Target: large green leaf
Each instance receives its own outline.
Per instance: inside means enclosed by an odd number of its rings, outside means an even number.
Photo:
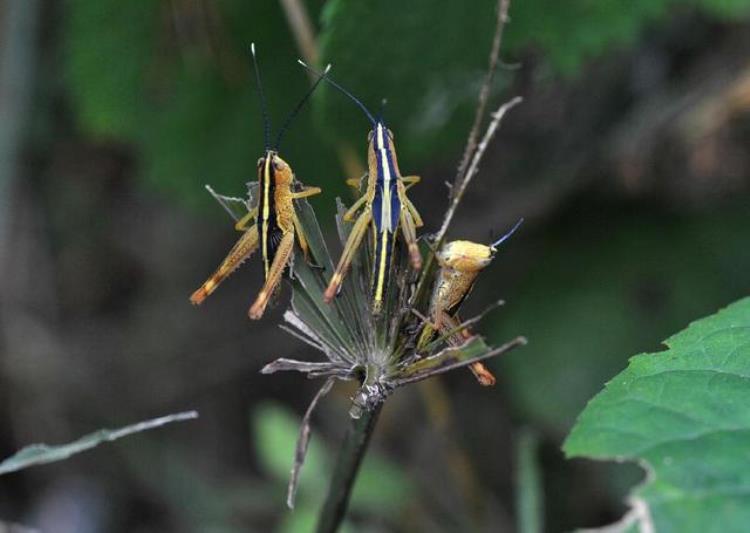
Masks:
[[[394,132],[402,169],[407,173],[415,172],[438,157],[445,163],[452,161],[465,140],[479,87],[485,74],[490,45],[495,26],[496,0],[474,0],[468,9],[466,3],[449,0],[429,0],[362,2],[329,0],[322,14],[321,49],[325,61],[334,64],[333,77],[345,85],[375,113],[386,97],[385,117]],[[510,22],[505,31],[502,58],[511,63],[523,53],[535,51],[548,71],[572,75],[588,60],[596,58],[615,48],[630,45],[649,24],[666,20],[680,2],[673,0],[632,0],[626,3],[616,0],[571,0],[564,2],[552,0],[511,1]],[[330,88],[316,97],[318,116],[339,139],[354,140],[358,149],[364,150],[367,122],[359,110]],[[746,16],[750,8],[749,0],[692,0],[688,3],[724,17]],[[500,69],[495,90],[501,89],[514,74],[510,69]]]
[[[643,530],[664,532],[715,531],[746,531],[750,518],[750,445],[750,298],[746,298],[709,317],[699,320],[665,342],[669,350],[653,354],[642,354],[631,358],[628,367],[611,381],[586,407],[564,445],[565,452],[572,457],[643,460],[650,470],[647,482],[633,492],[631,520],[639,522]]]
[[[208,203],[201,186],[206,183],[234,195],[243,195],[245,182],[255,176],[255,162],[264,149],[260,104],[250,63],[249,44],[255,41],[274,133],[308,88],[310,80],[296,62],[298,52],[278,2],[250,2],[228,0],[201,7],[193,2],[170,2],[103,0],[69,0],[64,21],[64,75],[81,129],[91,136],[128,142],[135,145],[140,173],[150,185],[191,203]],[[311,135],[310,114],[303,111],[295,120],[280,151],[302,180],[321,185],[321,176],[336,184],[340,181],[330,170],[337,158]]]
[[[260,108],[249,63],[248,44],[256,41],[271,117],[276,128],[304,92],[309,82],[295,60],[299,55],[280,3],[231,0],[210,3],[101,0],[69,0],[63,23],[63,74],[79,126],[86,134],[134,144],[140,172],[149,184],[189,202],[207,201],[199,187],[207,182],[234,194],[240,192],[263,148]],[[331,0],[325,4],[319,36],[322,58],[333,63],[333,76],[351,88],[376,112],[383,97],[389,100],[385,114],[394,129],[405,173],[417,172],[437,156],[452,164],[465,138],[485,68],[494,26],[495,0],[476,0],[468,10],[464,3],[445,0],[354,2]],[[647,23],[666,18],[676,0],[588,1],[525,0],[512,3],[503,56],[508,61],[527,50],[534,50],[557,71],[572,73],[588,59],[634,40]],[[304,182],[323,186],[327,193],[343,191],[343,180],[333,148],[314,133],[310,113],[301,113],[281,150]],[[368,124],[356,108],[326,87],[318,102],[320,131],[350,144],[363,158]],[[746,16],[750,0],[689,0],[692,4],[723,17]],[[312,19],[317,19],[322,2],[306,2]],[[496,89],[502,88],[512,73],[501,70]]]

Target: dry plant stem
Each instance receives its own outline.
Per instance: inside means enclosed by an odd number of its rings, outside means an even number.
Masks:
[[[318,519],[316,533],[334,533],[339,527],[345,516],[352,488],[375,426],[382,404],[378,405],[369,410],[365,410],[359,419],[350,419],[350,423],[338,454],[337,461],[326,499]]]
[[[455,192],[465,177],[467,168],[477,145],[477,140],[484,117],[488,100],[491,92],[492,84],[499,60],[499,56],[504,28],[508,20],[508,12],[511,0],[498,0],[496,26],[490,53],[487,73],[478,97],[478,102],[472,127],[470,131],[462,158],[453,184],[453,188],[450,195],[451,199],[455,196]]]
[[[319,56],[315,33],[312,23],[305,7],[301,0],[280,0],[281,5],[286,15],[288,22],[296,41],[298,49],[306,63],[312,65],[317,65]]]
[[[289,509],[293,509],[296,492],[298,485],[300,472],[305,458],[310,437],[310,422],[311,416],[321,398],[327,394],[331,389],[334,383],[334,378],[329,378],[315,396],[309,406],[303,418],[295,452],[294,462],[288,486],[287,497],[287,505]]]
[[[412,301],[418,301],[427,285],[425,273],[429,273],[435,260],[435,251],[440,249],[458,206],[462,199],[468,185],[478,170],[482,158],[488,146],[495,134],[505,113],[523,100],[521,97],[516,97],[497,108],[482,140],[476,149],[465,177],[455,189],[441,226],[435,237],[431,246],[432,250],[427,256],[422,271],[423,273]]]
[[[465,176],[461,182],[454,188],[451,201],[444,218],[442,225],[435,238],[435,249],[439,249],[459,204],[463,197],[468,185],[477,172],[482,158],[488,146],[495,134],[505,113],[513,107],[522,101],[522,97],[516,97],[497,108],[496,112],[492,114],[492,119],[468,166]]]

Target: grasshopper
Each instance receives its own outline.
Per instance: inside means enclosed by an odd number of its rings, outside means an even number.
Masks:
[[[407,245],[411,267],[416,270],[421,269],[422,259],[417,243],[416,228],[423,226],[422,218],[406,194],[407,189],[420,181],[420,176],[402,176],[397,161],[393,134],[387,127],[382,117],[375,119],[362,102],[328,76],[321,74],[325,80],[353,101],[365,114],[372,126],[368,136],[368,169],[366,190],[343,216],[343,221],[352,222],[358,211],[362,210],[356,220],[345,246],[338,264],[324,293],[324,300],[330,303],[338,292],[354,257],[369,227],[372,227],[373,240],[372,311],[374,315],[381,311],[388,284],[393,248],[399,229]],[[304,62],[298,61],[306,68],[311,69]],[[356,180],[348,180],[349,185]]]
[[[454,345],[460,345],[473,335],[467,330],[460,327],[461,321],[457,314],[460,307],[472,289],[479,273],[491,263],[500,245],[514,233],[523,221],[522,218],[504,235],[489,246],[469,241],[458,240],[447,243],[436,256],[437,262],[441,268],[433,290],[429,311],[430,322],[426,323],[418,341],[417,350],[423,350],[431,341],[437,331],[447,336],[447,343]],[[469,367],[481,385],[488,386],[495,384],[495,377],[480,361]]]
[[[309,262],[309,249],[306,237],[297,215],[293,201],[320,193],[321,189],[317,187],[305,187],[297,192],[295,176],[290,165],[278,155],[278,149],[283,133],[330,69],[329,65],[287,118],[278,135],[274,148],[270,147],[269,140],[270,124],[253,43],[251,51],[263,116],[265,143],[264,155],[257,161],[257,201],[255,206],[250,208],[247,214],[235,223],[235,227],[242,235],[216,270],[199,289],[192,294],[190,301],[195,305],[202,303],[218,286],[226,278],[259,248],[261,249],[265,276],[265,283],[248,312],[250,318],[256,320],[262,316],[271,297],[276,291],[284,273],[292,260],[295,240]]]

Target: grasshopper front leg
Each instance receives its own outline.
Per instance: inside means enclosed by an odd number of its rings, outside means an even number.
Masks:
[[[368,199],[366,195],[362,195],[346,212],[342,218],[344,221],[349,222],[353,219],[356,213]]]
[[[290,231],[283,236],[270,267],[266,281],[263,287],[248,312],[249,317],[255,321],[261,318],[271,297],[282,278],[282,275],[291,258],[293,250],[294,238],[294,233]]]
[[[259,235],[256,225],[251,225],[243,234],[235,244],[213,275],[197,290],[191,295],[190,300],[194,305],[199,305],[217,288],[219,284],[231,274],[236,268],[256,251],[259,245]]]
[[[366,209],[356,221],[347,241],[336,269],[323,296],[325,302],[330,303],[338,292],[339,288],[348,269],[372,219],[372,215],[370,209]]]
[[[305,260],[309,263],[310,261],[309,247],[305,233],[300,220],[295,209],[292,212],[293,223],[298,242],[303,252]],[[292,194],[292,199],[296,200],[309,197],[320,193],[321,189],[317,187],[308,187],[300,191]]]
[[[293,222],[297,241],[303,253],[305,261],[315,267],[321,267],[315,264],[313,260],[310,256],[310,250],[309,245],[304,229],[298,216],[295,210],[293,213]]]
[[[236,222],[235,227],[236,230],[242,232],[246,231],[250,228],[250,224],[254,222],[257,217],[258,209],[257,207],[252,209],[244,216]]]
[[[306,187],[300,191],[292,193],[291,198],[297,200],[295,199],[300,199],[305,198],[319,194],[322,192],[322,189],[318,187]]]
[[[405,189],[407,190],[421,181],[421,177],[416,175],[411,175],[407,176],[402,176],[401,178],[402,182],[406,185]]]
[[[359,178],[350,178],[346,179],[345,183],[350,187],[359,191],[361,190],[363,184],[368,178],[368,172],[364,172]]]

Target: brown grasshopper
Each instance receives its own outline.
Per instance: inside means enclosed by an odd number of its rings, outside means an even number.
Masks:
[[[330,64],[290,114],[279,132],[274,148],[270,148],[269,139],[270,125],[253,43],[251,50],[263,115],[265,139],[265,153],[258,161],[257,203],[235,225],[236,230],[243,233],[217,269],[198,290],[193,293],[189,300],[196,305],[202,303],[236,268],[260,248],[264,265],[265,283],[248,312],[250,319],[260,319],[271,297],[277,289],[284,273],[291,262],[295,241],[303,251],[305,259],[309,261],[309,250],[306,237],[297,215],[293,201],[320,193],[321,189],[317,187],[306,187],[299,191],[295,190],[295,176],[290,165],[278,155],[278,147],[283,134],[293,119],[330,69]]]
[[[497,251],[497,247],[512,235],[524,220],[520,219],[511,230],[490,245],[460,240],[449,242],[435,256],[441,268],[433,290],[429,311],[430,322],[426,322],[417,345],[417,352],[421,351],[430,343],[437,332],[447,336],[447,343],[459,346],[472,336],[471,332],[460,327],[461,321],[458,315],[458,310],[472,289],[479,273],[491,263]],[[469,367],[481,385],[488,386],[495,384],[495,377],[480,361]]]
[[[369,227],[372,227],[374,250],[373,256],[372,295],[372,313],[377,314],[381,311],[388,284],[393,248],[397,234],[400,230],[407,245],[412,269],[419,270],[422,264],[422,258],[417,244],[416,229],[424,224],[421,217],[406,194],[407,189],[420,181],[420,176],[402,176],[398,166],[393,136],[380,115],[376,120],[363,103],[335,81],[323,74],[325,80],[353,101],[364,113],[372,125],[368,138],[368,180],[365,192],[342,217],[344,221],[351,222],[358,211],[363,210],[355,221],[335,271],[324,294],[324,300],[330,303],[338,292],[354,257]],[[299,62],[309,69],[303,62]]]

